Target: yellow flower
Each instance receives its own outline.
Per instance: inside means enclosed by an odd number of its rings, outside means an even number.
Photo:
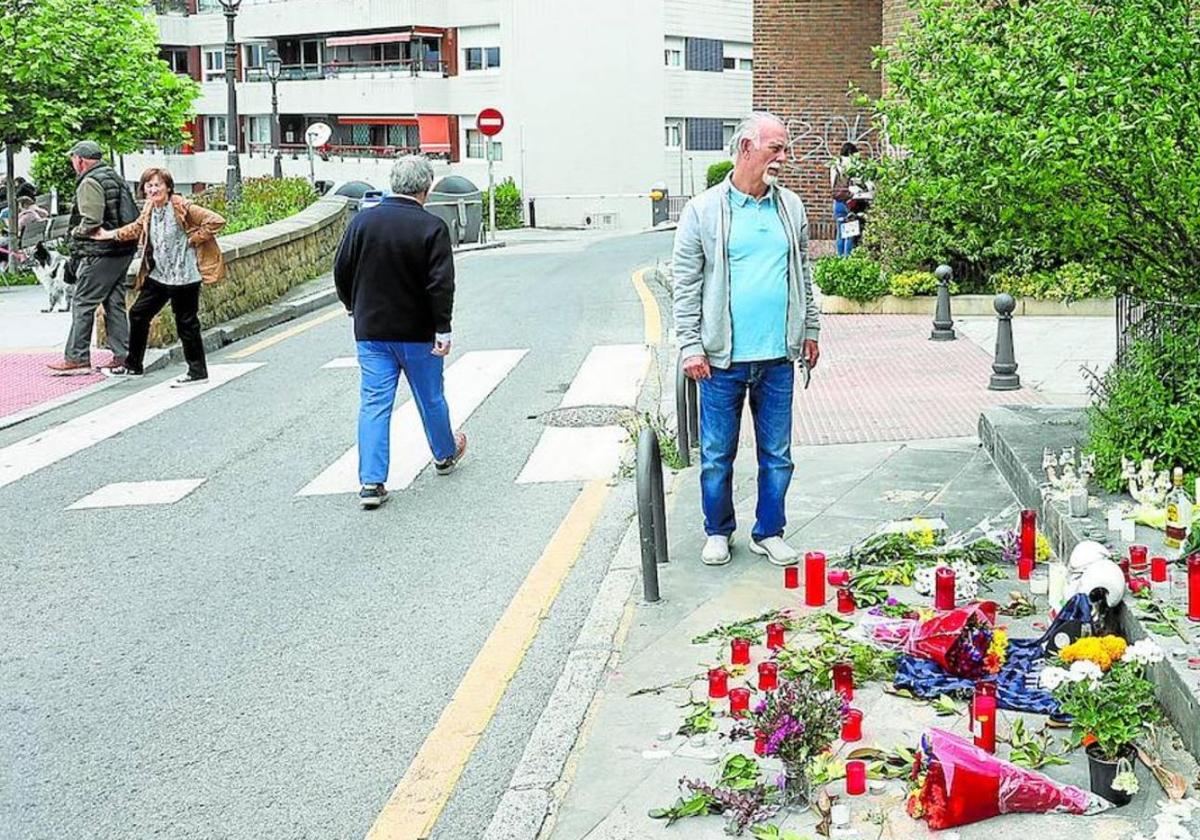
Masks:
[[[1112,665],[1124,652],[1126,644],[1124,640],[1116,636],[1107,636],[1103,637],[1084,637],[1059,651],[1059,658],[1065,663],[1069,663],[1077,661],[1089,661],[1098,665],[1103,671],[1107,671]]]
[[[907,535],[910,542],[915,548],[922,549],[933,547],[936,542],[936,537],[929,521],[920,517],[915,517],[911,520],[912,530],[908,531]]]
[[[1036,541],[1035,558],[1036,562],[1045,562],[1049,560],[1052,555],[1052,551],[1050,543],[1045,534],[1038,532]]]

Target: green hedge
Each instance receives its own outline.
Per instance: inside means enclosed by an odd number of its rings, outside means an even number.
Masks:
[[[721,161],[708,166],[706,173],[706,183],[707,187],[712,187],[724,180],[732,170],[734,165],[732,161]]]
[[[508,178],[495,185],[496,203],[496,227],[500,230],[521,228],[523,223],[522,208],[522,195],[512,178]],[[489,194],[485,188],[482,193],[483,205],[482,209],[484,226],[488,226],[489,218]]]
[[[316,191],[306,179],[297,177],[278,179],[266,177],[244,179],[242,201],[231,211],[228,205],[224,186],[214,186],[192,198],[195,202],[220,214],[226,218],[227,224],[220,234],[228,235],[272,223],[296,214],[305,209],[319,199]]]
[[[833,256],[823,257],[817,261],[814,270],[814,281],[824,294],[844,297],[854,301],[863,302],[875,299],[887,293],[888,285],[883,276],[879,263],[873,259],[862,249],[857,249],[849,256],[844,258]]]

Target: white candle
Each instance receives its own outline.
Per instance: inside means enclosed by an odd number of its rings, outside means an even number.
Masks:
[[[1132,519],[1122,519],[1120,531],[1122,540],[1127,543],[1133,543],[1136,539],[1136,522]]]
[[[1067,569],[1065,564],[1055,562],[1048,565],[1048,598],[1051,608],[1056,609],[1060,608],[1063,603],[1067,579]]]
[[[1122,526],[1122,517],[1120,511],[1116,508],[1110,508],[1107,513],[1107,527],[1109,531],[1120,531]]]

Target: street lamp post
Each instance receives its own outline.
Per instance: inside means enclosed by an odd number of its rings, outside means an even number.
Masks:
[[[276,50],[272,49],[268,53],[265,63],[267,75],[271,85],[272,121],[272,135],[271,142],[274,152],[273,174],[276,179],[282,179],[282,169],[280,147],[281,134],[277,94],[277,83],[280,77],[282,65],[280,57]]]
[[[237,49],[234,31],[235,19],[242,0],[219,0],[226,19],[226,38],[224,55],[225,73],[227,85],[227,141],[228,157],[226,179],[226,195],[228,203],[237,203],[241,196],[241,179],[239,153],[240,145],[236,92]]]

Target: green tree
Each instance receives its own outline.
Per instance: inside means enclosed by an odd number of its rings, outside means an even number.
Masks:
[[[0,138],[7,152],[10,204],[14,205],[12,157],[19,148],[64,149],[75,139],[91,138],[114,153],[132,151],[151,141],[174,145],[184,139],[183,125],[200,90],[194,81],[177,75],[158,57],[158,34],[153,20],[145,16],[143,0],[0,0]]]
[[[1200,263],[1200,12],[1194,0],[929,0],[913,0],[917,19],[893,47],[879,51],[888,85],[877,106],[880,127],[901,154],[883,159],[877,179],[891,181],[888,191],[897,205],[911,209],[906,222],[931,227],[947,235],[917,235],[921,242],[938,244],[986,270],[1003,264],[1025,269],[1048,268],[1071,260],[1100,265],[1123,289],[1147,298],[1198,300]]]
[[[733,161],[720,161],[709,166],[706,171],[706,183],[707,187],[712,187],[724,180],[733,168]]]

